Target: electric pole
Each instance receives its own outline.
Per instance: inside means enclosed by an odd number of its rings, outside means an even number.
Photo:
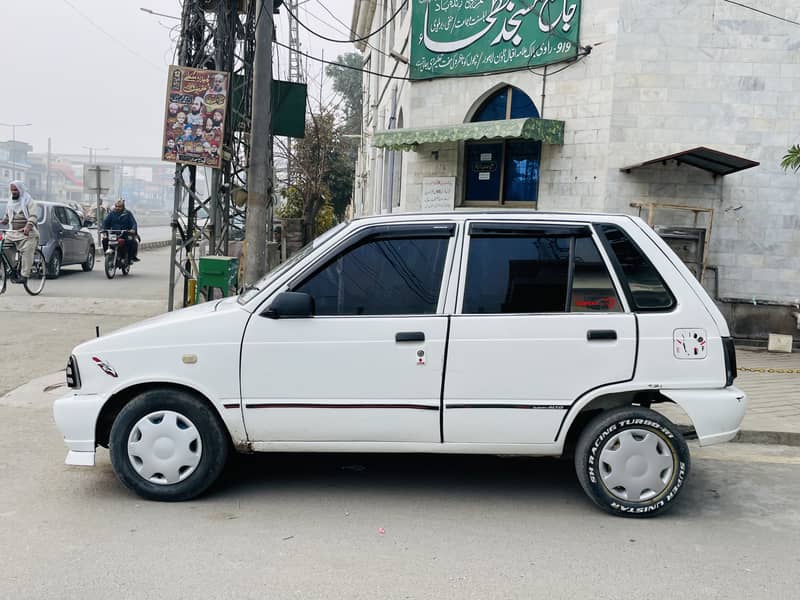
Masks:
[[[247,180],[248,191],[244,286],[252,285],[265,274],[267,266],[266,256],[268,207],[270,207],[273,184],[272,151],[271,143],[272,123],[271,88],[272,82],[273,0],[257,0],[256,7],[255,51],[253,71],[252,115],[250,157]]]

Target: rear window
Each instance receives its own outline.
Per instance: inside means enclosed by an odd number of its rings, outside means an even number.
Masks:
[[[628,297],[634,310],[640,312],[655,312],[672,310],[676,303],[674,296],[668,288],[656,269],[634,242],[617,226],[609,224],[602,224],[597,227],[604,238]]]

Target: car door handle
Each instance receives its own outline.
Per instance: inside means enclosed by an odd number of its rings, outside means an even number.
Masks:
[[[396,342],[421,342],[425,341],[425,336],[424,332],[397,332],[395,338]]]
[[[617,340],[617,332],[614,330],[588,330],[587,333],[587,341]]]

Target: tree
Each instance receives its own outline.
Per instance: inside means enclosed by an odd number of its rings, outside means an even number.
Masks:
[[[350,134],[361,134],[361,128],[363,107],[362,90],[362,54],[351,52],[337,57],[337,63],[348,66],[328,65],[326,69],[326,75],[332,79],[335,92],[341,96],[344,102],[344,132]]]
[[[785,170],[793,169],[796,172],[800,170],[800,145],[797,144],[788,149],[787,154],[783,158],[781,165]]]

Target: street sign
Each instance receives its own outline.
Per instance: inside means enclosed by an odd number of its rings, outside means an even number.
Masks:
[[[109,165],[83,165],[83,183],[84,193],[91,194],[105,193],[111,190],[113,186],[113,168]]]

